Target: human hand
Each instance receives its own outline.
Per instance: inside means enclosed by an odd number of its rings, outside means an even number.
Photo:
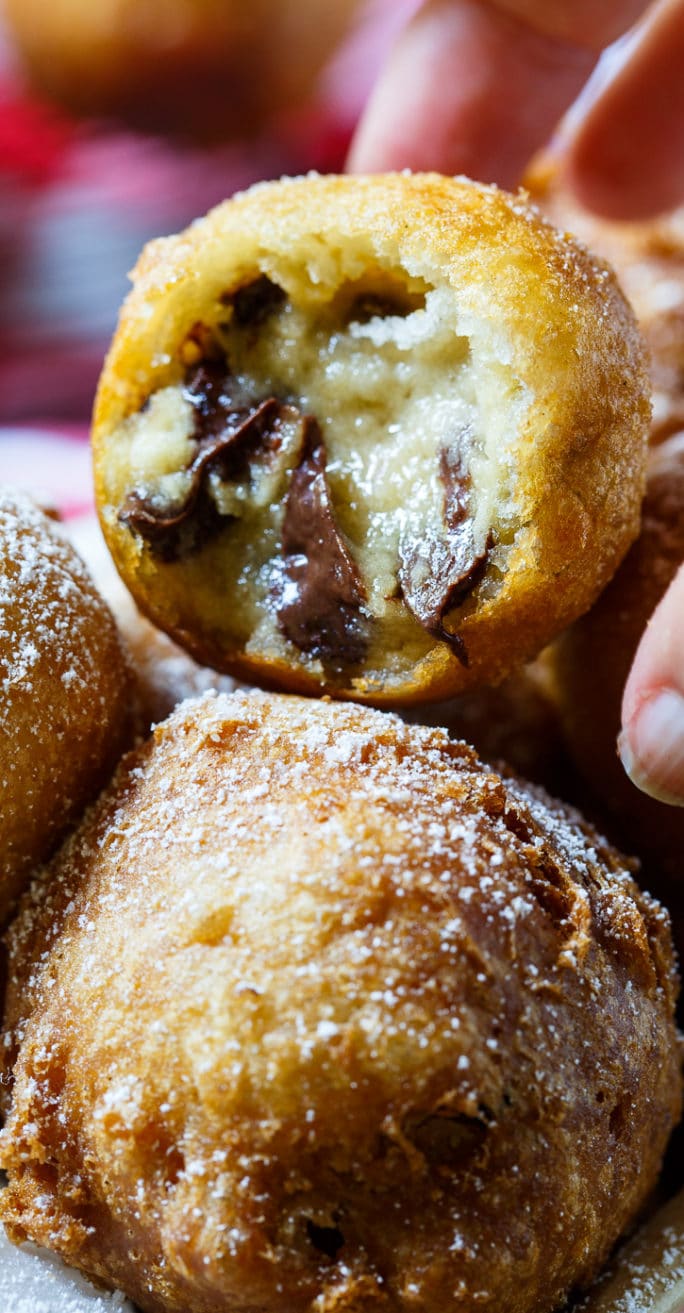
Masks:
[[[353,171],[366,172],[405,167],[463,173],[510,188],[517,185],[532,154],[548,140],[562,115],[581,91],[604,48],[641,20],[627,42],[620,69],[584,113],[564,153],[566,177],[583,205],[612,218],[639,218],[675,206],[684,196],[684,0],[602,0],[502,0],[426,0],[408,24],[390,54],[358,127],[348,165]]]

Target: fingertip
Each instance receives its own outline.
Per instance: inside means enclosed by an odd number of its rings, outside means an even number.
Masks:
[[[671,805],[684,806],[684,696],[676,689],[660,688],[641,703],[637,712],[628,722],[618,738],[618,750],[624,769],[634,785],[654,799]]]
[[[618,743],[618,750],[625,769],[635,785],[648,794],[665,802],[684,805],[684,569],[681,568],[656,609],[643,635],[635,656],[624,691],[622,705],[622,727]]]
[[[643,20],[612,52],[608,65],[612,70],[573,127],[572,137],[567,145],[566,177],[584,207],[608,219],[639,221],[673,209],[684,200],[684,77],[684,3],[680,0],[662,0],[649,6]]]
[[[599,123],[584,125],[567,148],[564,166],[565,180],[582,206],[594,214],[612,221],[639,222],[672,210],[684,199],[684,173],[680,172],[667,141],[662,138],[643,143],[628,132],[617,131],[602,118]]]
[[[650,189],[645,190],[638,184],[635,193],[630,178],[625,176],[619,169],[614,173],[608,165],[593,159],[587,165],[581,159],[567,158],[564,167],[564,181],[582,207],[591,213],[606,220],[622,222],[637,221],[650,217],[662,207],[656,201],[654,210],[654,198]]]

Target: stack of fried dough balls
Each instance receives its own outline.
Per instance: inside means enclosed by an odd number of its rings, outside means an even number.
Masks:
[[[0,1214],[12,1239],[45,1245],[95,1280],[123,1289],[145,1313],[549,1313],[592,1279],[650,1198],[681,1103],[681,1056],[674,1018],[676,979],[668,915],[633,882],[634,867],[572,812],[510,774],[492,769],[444,729],[413,724],[360,702],[412,707],[502,678],[593,602],[638,534],[649,419],[645,357],[633,316],[609,270],[518,198],[456,179],[399,175],[364,179],[307,178],[257,187],[144,254],[102,378],[93,430],[98,508],[111,553],[141,610],[201,662],[284,691],[214,691],[185,702],[127,757],[78,828],[37,875],[8,933],[9,977],[5,1014]],[[543,740],[546,718],[535,690],[525,715]],[[498,701],[484,693],[482,707],[521,701],[514,682]],[[299,698],[296,692],[334,693],[338,701]]]
[[[132,737],[131,710],[131,682],[124,651],[113,619],[80,560],[48,517],[23,495],[5,488],[0,491],[0,776],[0,921],[4,922],[33,865],[46,858],[64,832],[103,785]]]
[[[6,1019],[9,1063],[19,1047],[1,1158],[9,1177],[1,1214],[15,1240],[30,1236],[105,1283],[119,1284],[147,1313],[360,1310],[550,1310],[575,1283],[590,1281],[651,1190],[680,1104],[679,1059],[672,1014],[675,978],[665,912],[637,889],[617,855],[569,814],[493,773],[443,731],[404,725],[398,718],[357,706],[240,692],[187,702],[124,765],[81,829],[49,867],[10,934],[11,978]]]
[[[557,641],[544,657],[545,688],[559,712],[564,744],[580,777],[591,789],[582,799],[619,844],[643,859],[642,882],[664,899],[673,917],[678,950],[684,952],[684,889],[681,881],[684,821],[681,809],[648,797],[631,783],[619,761],[615,745],[620,728],[622,693],[637,646],[654,611],[684,559],[684,208],[652,221],[622,224],[597,219],[574,202],[552,165],[542,163],[530,179],[531,190],[552,220],[572,229],[613,264],[632,303],[649,349],[653,404],[647,483],[639,537],[598,603]]]

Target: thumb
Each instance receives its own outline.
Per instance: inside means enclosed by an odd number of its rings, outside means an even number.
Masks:
[[[662,801],[684,806],[684,566],[678,573],[657,607],[640,642],[624,691],[622,709],[622,731],[617,743],[623,764],[634,784],[645,792]]]

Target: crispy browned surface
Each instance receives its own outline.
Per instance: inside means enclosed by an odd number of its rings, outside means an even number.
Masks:
[[[444,698],[471,686],[496,681],[527,659],[591,602],[610,577],[637,531],[649,407],[642,345],[631,314],[609,270],[570,239],[556,234],[522,198],[440,175],[389,175],[375,178],[307,178],[259,186],[224,204],[179,236],[150,244],[141,258],[100,383],[93,434],[97,499],[104,530],[117,565],[142,609],[202,661],[244,679],[297,692],[328,692],[388,706]],[[215,323],[228,294],[266,271],[296,305],[315,307],[347,282],[380,271],[459,292],[462,330],[471,335],[486,366],[509,369],[517,381],[505,438],[515,476],[516,527],[512,542],[494,548],[493,564],[458,613],[458,630],[469,656],[467,669],[444,641],[435,638],[422,658],[396,676],[390,666],[402,653],[387,651],[371,670],[362,663],[336,679],[311,669],[295,650],[266,657],[236,635],[229,537],[209,543],[185,561],[165,565],[117,518],[129,486],[117,466],[115,428],[156,390],[180,380],[180,349],[197,322]],[[521,420],[519,398],[533,399]],[[497,389],[481,405],[496,404]]]
[[[106,780],[122,752],[133,739],[130,713],[131,681],[114,621],[78,557],[53,523],[24,496],[9,489],[0,490],[0,922],[4,921],[33,864],[48,857],[61,835]]]
[[[11,1178],[0,1208],[11,1235],[50,1245],[83,1270],[126,1290],[148,1313],[360,1313],[360,1309],[537,1313],[554,1308],[572,1283],[590,1280],[651,1189],[680,1101],[678,1048],[672,1018],[675,985],[666,915],[636,888],[617,855],[570,814],[483,768],[471,750],[445,736],[357,706],[241,693],[186,703],[124,767],[28,899],[10,937],[7,1063],[18,1053],[1,1161]]]
[[[316,0],[193,0],[101,0],[94,6],[86,0],[63,0],[46,6],[43,0],[4,0],[3,13],[27,70],[38,89],[79,114],[122,117],[136,127],[176,133],[206,141],[258,130],[271,114],[298,103],[313,91],[317,74],[351,21],[358,0],[327,0],[322,7]]]
[[[671,906],[680,946],[684,948],[684,888],[682,884],[682,854],[684,850],[684,811],[648,797],[630,782],[617,755],[616,742],[619,731],[622,693],[636,648],[652,613],[684,558],[684,435],[678,435],[653,450],[650,459],[641,533],[617,574],[592,610],[564,634],[551,650],[555,691],[567,744],[577,766],[612,819],[612,826],[621,843],[644,858],[644,880]]]

